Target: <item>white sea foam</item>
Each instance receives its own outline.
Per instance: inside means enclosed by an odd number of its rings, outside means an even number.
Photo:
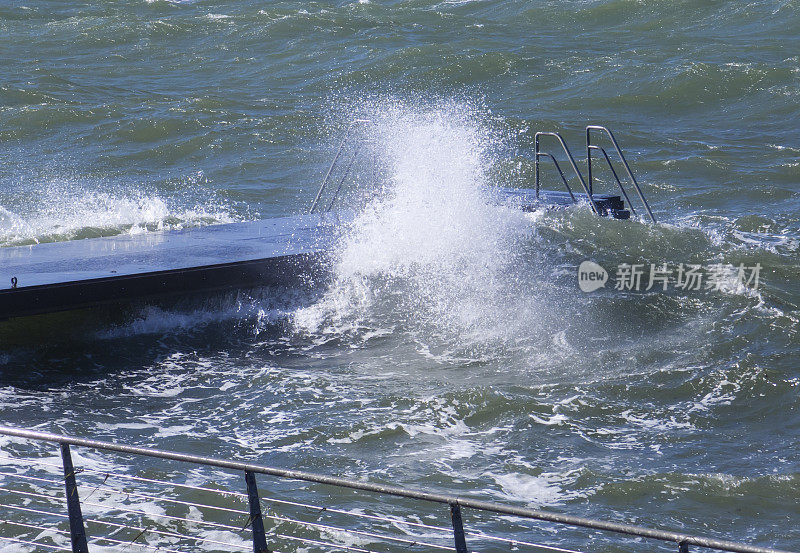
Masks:
[[[387,177],[378,184],[380,192],[362,209],[340,246],[334,269],[335,281],[321,302],[295,313],[294,322],[300,330],[311,332],[353,333],[362,327],[397,325],[413,332],[424,329],[424,334],[468,344],[507,338],[510,327],[527,318],[524,295],[519,295],[519,245],[529,238],[533,226],[522,212],[493,205],[488,197],[489,173],[498,136],[481,123],[479,111],[448,101],[430,108],[385,102],[368,110],[372,123],[366,131]]]
[[[122,324],[100,330],[94,335],[101,339],[114,339],[129,336],[198,330],[212,324],[233,321],[245,324],[245,329],[257,334],[272,324],[286,320],[297,306],[306,301],[305,293],[301,290],[271,287],[266,287],[258,291],[234,293],[220,296],[213,296],[207,300],[191,299],[171,307],[162,307],[147,305],[141,308],[133,317]]]
[[[134,188],[109,187],[103,189],[56,181],[43,184],[37,191],[37,195],[16,206],[3,205],[0,197],[0,246],[5,246],[46,241],[71,239],[110,234],[127,233],[135,234],[149,231],[174,229],[203,224],[234,222],[237,218],[229,207],[211,198],[196,202],[177,196],[168,196]]]
[[[502,490],[502,494],[505,498],[523,502],[533,506],[553,505],[558,504],[580,495],[577,491],[568,492],[565,480],[571,480],[563,474],[553,473],[545,473],[537,476],[510,472],[511,473],[498,474],[488,473],[487,476],[491,477]]]

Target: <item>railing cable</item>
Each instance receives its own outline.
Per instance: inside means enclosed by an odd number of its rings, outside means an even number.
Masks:
[[[271,502],[306,508],[319,511],[326,513],[333,513],[346,515],[385,522],[389,522],[403,525],[423,528],[432,530],[436,530],[449,533],[453,531],[449,528],[436,526],[399,519],[392,517],[386,517],[361,513],[357,513],[350,511],[307,504],[273,498],[261,497],[262,501],[266,501]]]
[[[169,553],[185,553],[180,551],[164,548],[160,546],[155,546],[134,541],[127,541],[119,540],[107,537],[95,537],[90,540],[89,543],[94,544],[98,542],[106,542],[119,545],[130,546],[131,545],[153,550]]]
[[[156,513],[149,513],[145,511],[125,508],[113,506],[113,510],[119,512],[132,514],[136,514],[148,517],[163,518],[169,520],[185,522],[192,524],[209,526],[232,531],[243,531],[242,527],[233,526],[215,522],[191,519]],[[108,509],[110,505],[107,505],[86,501],[85,504],[89,506],[104,508]]]
[[[329,547],[336,549],[342,549],[358,553],[380,553],[373,550],[365,549],[318,540],[307,538],[302,538],[294,536],[290,536],[281,534],[277,534],[277,537],[294,541]]]
[[[55,533],[69,536],[71,532],[52,528],[47,528],[27,523],[20,522],[7,520],[0,520],[0,526],[6,525],[10,525],[28,528],[45,532],[51,532]]]
[[[65,498],[32,492],[28,492],[20,490],[16,490],[8,488],[0,487],[0,491],[8,492],[14,494],[18,494],[40,498],[43,498],[51,500],[57,500],[61,502],[65,502]]]
[[[30,476],[21,474],[7,473],[0,471],[0,476],[7,476],[13,478],[17,478],[25,480],[35,481],[49,483],[54,484],[59,486],[63,485],[63,481],[47,479],[43,478]]]
[[[781,553],[776,549],[700,536],[693,536],[676,532],[649,528],[617,522],[586,518],[572,515],[508,505],[483,500],[405,488],[399,486],[342,478],[296,470],[272,467],[227,459],[218,459],[189,454],[146,448],[10,427],[0,427],[0,434],[35,440],[54,442],[63,445],[73,445],[133,455],[138,455],[234,470],[269,475],[275,477],[379,494],[453,506],[502,515],[624,534],[678,544],[684,553],[691,545],[740,553]],[[241,511],[217,508],[207,505],[199,505],[200,507],[248,514]],[[198,504],[173,500],[167,500],[173,503],[194,506]],[[153,499],[150,495],[128,493],[128,496],[138,496]],[[52,501],[53,497],[43,496]]]
[[[232,513],[243,515],[248,515],[247,511],[240,510],[198,503],[181,501],[169,498],[166,498],[133,492],[128,492],[123,490],[119,490],[110,486],[106,486],[103,490],[114,494],[150,500],[153,501],[161,501],[186,506],[209,509]]]
[[[521,540],[505,538],[488,534],[482,532],[466,531],[465,534],[470,537],[495,541],[506,543],[512,546],[524,546],[542,548],[563,553],[584,553],[579,551],[543,544]],[[116,511],[190,523],[214,527],[237,532],[242,532],[244,528],[208,521],[182,518],[169,515],[153,513],[132,509],[126,509],[115,507]],[[264,514],[264,518],[289,522],[297,524],[352,533],[371,535],[371,533],[355,530],[345,529],[338,527],[283,517]],[[454,548],[419,541],[409,540],[388,536],[376,535],[388,540],[413,545],[427,546],[452,551]],[[10,509],[67,519],[68,515],[61,513],[57,513],[17,506],[4,505],[3,508]],[[113,525],[117,524],[105,521],[86,518],[86,523]],[[109,506],[86,501],[82,501],[84,505],[104,508]],[[449,528],[422,525],[427,528],[450,532]],[[400,522],[390,518],[376,517],[383,521],[390,522]],[[136,527],[128,526],[126,527],[137,529]],[[160,532],[150,529],[155,533]],[[189,536],[182,536],[193,539]]]
[[[147,533],[151,533],[171,537],[216,544],[221,545],[225,545],[250,550],[250,546],[244,546],[216,540],[208,538],[197,537],[166,531],[154,529],[149,527],[145,527],[126,525],[102,520],[92,519],[86,519],[86,522],[90,522],[95,524],[133,530],[138,532],[142,535]]]
[[[163,485],[171,487],[177,487],[199,491],[203,491],[213,493],[224,496],[233,496],[247,500],[247,494],[228,490],[218,490],[216,489],[160,480],[152,479],[100,470],[78,467],[76,471],[82,473],[87,473],[109,477]],[[31,459],[23,459],[26,461],[33,461],[43,465],[60,469],[62,465]],[[34,479],[34,477],[19,475],[0,471],[0,475],[7,475],[30,479]],[[0,456],[0,460],[21,461],[18,459]],[[42,479],[40,480],[56,483],[61,486],[61,481],[48,480]],[[94,485],[91,483],[87,483],[83,485]]]
[[[332,530],[341,532],[366,536],[375,538],[386,541],[393,541],[414,546],[423,546],[450,551],[454,551],[454,548],[415,540],[411,540],[359,530],[350,529],[329,525],[304,521],[281,516],[263,515],[266,518],[277,521],[290,522],[300,525],[328,530]]]

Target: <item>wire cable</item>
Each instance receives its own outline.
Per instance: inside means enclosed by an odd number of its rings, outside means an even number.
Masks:
[[[128,497],[134,497],[151,500],[152,501],[160,501],[187,506],[202,508],[206,508],[214,510],[239,514],[249,515],[249,512],[240,510],[232,509],[204,504],[199,503],[187,502],[173,499],[154,496],[147,494],[142,494],[134,492],[130,492],[122,491],[112,487],[108,486],[103,490],[107,491]]]
[[[301,507],[319,511],[341,514],[362,518],[440,531],[450,533],[453,529],[403,520],[398,518],[366,514],[291,501],[268,497],[259,497],[262,501]],[[175,483],[98,470],[82,468],[80,472],[90,473],[112,477],[177,487],[199,491],[203,491],[225,496],[231,496],[245,499],[249,496],[245,493],[223,490],[217,490],[210,488],[185,484]],[[108,485],[108,487],[117,493],[128,495],[135,493],[121,491]],[[58,464],[37,461],[41,464],[58,468],[62,468]],[[44,479],[39,480],[60,484],[61,482]],[[0,459],[17,460],[13,458],[0,456]],[[92,484],[83,482],[82,486],[92,486]],[[153,499],[153,495],[145,498]],[[206,506],[212,509],[216,507]],[[33,477],[26,477],[33,480]],[[10,474],[1,472],[0,474]]]
[[[205,525],[235,531],[242,531],[244,528],[214,522],[190,519],[168,515],[155,513],[149,513],[144,511],[119,507],[114,507],[114,510],[125,513],[137,514],[150,517],[155,517],[201,525]],[[109,507],[106,505],[90,502],[82,502],[82,505],[105,508]]]
[[[584,552],[553,546],[519,540],[514,540],[491,535],[480,532],[467,532],[466,534],[469,536],[507,543],[512,546],[516,546],[521,545],[556,551],[560,553],[584,553]]]
[[[265,497],[261,497],[262,501],[289,505],[307,508],[318,511],[342,514],[363,518],[385,522],[389,522],[404,525],[424,528],[432,530],[443,531],[448,533],[453,532],[451,528],[440,527],[421,523],[406,521],[402,519],[398,519],[393,517],[386,517],[375,515],[371,515],[344,510],[307,504],[291,501]]]
[[[323,541],[297,537],[280,534],[277,534],[277,537],[285,539],[329,547],[336,549],[343,549],[348,551],[352,551],[356,553],[378,553],[376,551],[349,546]]]
[[[47,532],[52,532],[60,534],[69,536],[71,532],[52,528],[47,528],[39,526],[26,523],[19,522],[6,520],[0,520],[0,526],[8,524],[32,529]]]
[[[191,536],[167,531],[158,530],[147,527],[143,527],[133,526],[94,519],[86,519],[87,524],[89,522],[96,524],[116,527],[122,529],[128,529],[138,531],[140,536],[146,533],[152,533],[165,536],[191,540],[218,544],[250,550],[252,546],[243,546],[211,539]]]
[[[164,547],[140,543],[135,541],[124,541],[106,537],[97,537],[95,538],[91,538],[88,543],[95,544],[102,541],[114,544],[127,546],[131,546],[131,545],[154,550],[170,553],[183,553],[183,552],[175,550],[163,548]]]
[[[40,498],[55,500],[66,501],[66,499],[62,497],[51,496],[43,494],[32,492],[28,492],[1,487],[0,486],[0,491],[8,492],[14,494],[18,494]]]
[[[304,521],[285,517],[269,515],[261,515],[265,518],[273,520],[285,522],[289,522],[305,526],[354,534],[372,537],[387,541],[393,541],[413,546],[425,546],[454,552],[454,548],[443,546],[436,544],[428,543],[417,540],[409,540],[360,530],[356,530],[323,524]]]
[[[452,529],[398,519],[355,512],[266,497],[261,497],[261,501],[283,504],[311,509],[326,513],[334,513],[398,524],[418,527],[450,533]],[[414,540],[409,540],[358,530],[353,530],[280,516],[264,514],[264,518],[312,527],[362,535],[379,539],[412,545],[420,545],[452,551],[452,548]],[[170,482],[84,468],[78,472],[103,475],[107,478],[111,477],[207,492],[244,499],[248,495],[243,493]],[[104,481],[95,487],[89,495],[100,488],[121,495],[164,501],[203,508],[207,508],[240,514],[249,514],[244,511],[240,511],[209,505],[185,502],[125,491],[106,485]],[[468,532],[467,536],[506,543],[512,546],[520,545],[544,549],[561,553],[584,553],[575,550],[520,540],[509,539],[480,532]],[[9,477],[58,485],[63,485],[62,481],[0,471],[0,475]],[[172,519],[215,526],[231,530],[242,531],[238,527],[203,521],[194,521],[177,517],[168,517]],[[0,487],[0,490],[53,499],[59,499],[41,494],[12,490]],[[203,539],[148,529],[148,531],[189,539]],[[102,521],[88,520],[86,521],[121,527],[125,526]],[[37,460],[40,464],[58,468],[62,467],[57,464]],[[19,459],[0,456],[0,459],[15,461]],[[138,514],[149,515],[143,511],[127,510]],[[66,516],[42,511],[38,513],[59,516]],[[84,487],[94,485],[89,483],[82,483]],[[126,526],[131,529],[141,530],[145,529]],[[211,542],[226,545],[233,545],[222,542]],[[105,505],[91,504],[100,507],[109,507]]]
[[[25,475],[19,474],[8,473],[0,471],[0,476],[8,476],[21,479],[35,481],[50,483],[55,484],[60,486],[64,484],[63,480],[61,481],[42,478]]]

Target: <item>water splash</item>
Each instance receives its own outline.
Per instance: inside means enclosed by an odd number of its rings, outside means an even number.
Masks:
[[[523,283],[519,276],[523,246],[530,238],[533,226],[523,213],[491,204],[488,173],[498,141],[498,135],[480,120],[483,114],[470,106],[451,102],[422,107],[387,101],[371,109],[368,118],[374,122],[365,131],[386,177],[378,183],[379,193],[361,210],[340,245],[334,271],[335,281],[321,302],[295,313],[294,322],[301,331],[359,336],[378,327],[409,332],[426,350],[433,343],[466,346],[506,339],[531,294],[519,294]]]
[[[165,306],[143,305],[121,324],[100,329],[93,334],[94,339],[115,339],[135,336],[201,333],[215,327],[224,327],[229,333],[231,328],[235,328],[235,334],[250,337],[257,336],[274,325],[284,322],[297,307],[309,302],[307,292],[299,288],[266,287],[254,290],[229,292],[202,297],[190,297]]]
[[[20,200],[21,195],[9,194],[0,197],[0,246],[13,246],[55,241],[87,238],[125,233],[134,234],[151,231],[176,229],[206,224],[235,222],[238,218],[234,208],[213,197],[200,197],[192,191],[169,195],[134,187],[85,185],[57,180],[52,180],[37,187],[35,197],[29,195]]]

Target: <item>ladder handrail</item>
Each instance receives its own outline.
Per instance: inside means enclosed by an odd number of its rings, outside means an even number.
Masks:
[[[562,136],[556,132],[547,132],[539,131],[534,134],[535,150],[535,185],[537,199],[539,195],[539,152],[540,154],[539,140],[540,136],[548,136],[555,137],[561,145],[563,150],[566,154],[573,169],[580,182],[580,183],[586,194],[592,209],[595,214],[600,215],[600,211],[593,198],[591,191],[587,186],[583,176],[578,168],[574,158]]]
[[[603,154],[612,173],[617,183],[619,188],[623,195],[632,214],[636,215],[636,212],[618,175],[605,149],[599,146],[595,145],[589,145],[589,149],[594,150],[599,150]]]
[[[309,213],[313,213],[318,204],[322,194],[327,185],[331,175],[339,159],[350,136],[350,131],[356,124],[367,123],[371,123],[372,121],[368,119],[355,119],[349,123],[344,133],[336,154],[331,164],[328,169],[314,200],[309,210]]]
[[[350,161],[347,166],[345,172],[340,180],[334,193],[327,207],[326,212],[330,212],[340,192],[345,181],[349,175],[353,165],[359,153],[361,148],[357,146],[351,157]]]
[[[586,130],[587,161],[589,186],[591,190],[592,183],[591,158],[591,130],[598,130],[606,133],[615,149],[622,162],[627,174],[633,185],[652,222],[655,224],[656,220],[649,205],[644,196],[616,139],[611,131],[607,127],[598,125],[587,125]],[[606,156],[607,161],[610,165],[610,159]]]
[[[553,162],[560,175],[561,179],[569,194],[574,203],[577,203],[577,200],[573,193],[563,172],[556,158],[551,153],[545,152],[541,152],[535,155],[550,158]],[[536,194],[537,199],[539,195],[538,185],[537,185]]]

